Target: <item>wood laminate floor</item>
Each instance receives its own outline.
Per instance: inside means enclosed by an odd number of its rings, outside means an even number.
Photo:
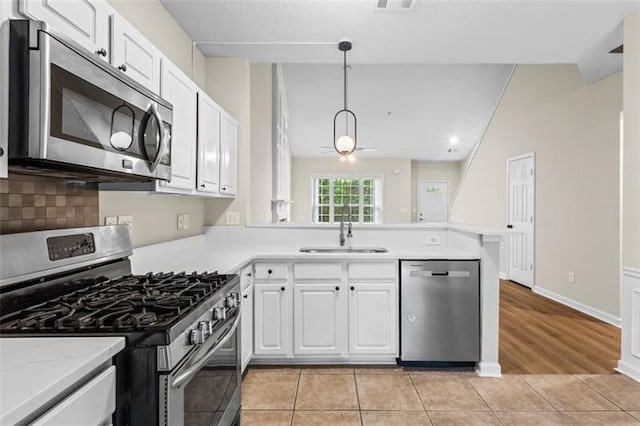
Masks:
[[[527,288],[509,281],[501,281],[499,353],[499,360],[504,374],[606,374],[615,373],[614,369],[620,356],[620,329],[581,313],[573,309],[536,294]]]

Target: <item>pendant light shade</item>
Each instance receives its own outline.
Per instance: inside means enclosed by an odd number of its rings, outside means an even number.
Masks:
[[[343,52],[343,77],[344,89],[343,93],[344,105],[343,109],[337,112],[334,117],[333,130],[333,141],[334,147],[337,153],[344,156],[352,154],[357,149],[357,118],[355,114],[347,108],[347,72],[346,55],[347,51],[351,50],[352,46],[351,42],[347,41],[341,41],[338,45],[339,50]]]

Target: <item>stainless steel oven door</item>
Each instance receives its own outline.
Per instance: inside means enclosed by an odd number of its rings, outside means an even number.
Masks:
[[[200,424],[228,426],[233,424],[240,409],[240,384],[241,380],[239,344],[240,331],[238,327],[240,320],[240,310],[236,309],[235,314],[227,319],[223,326],[196,350],[192,352],[170,374],[160,374],[160,425],[185,426]]]
[[[31,21],[12,21],[17,34],[20,25],[28,25],[31,39],[36,39],[37,43],[28,50],[28,117],[22,118],[29,121],[27,152],[21,152],[25,158],[94,169],[120,173],[167,180],[171,178],[171,155],[172,107],[169,103],[101,61],[96,59],[70,41],[48,31],[45,23]]]

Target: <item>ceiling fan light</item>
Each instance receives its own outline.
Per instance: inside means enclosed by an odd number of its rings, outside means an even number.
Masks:
[[[347,155],[352,153],[355,150],[356,146],[354,139],[348,135],[343,135],[338,138],[335,143],[335,147],[338,152],[343,155]]]

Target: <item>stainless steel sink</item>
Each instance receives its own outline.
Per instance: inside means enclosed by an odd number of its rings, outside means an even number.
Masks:
[[[385,248],[377,247],[353,247],[349,248],[345,247],[302,247],[299,251],[303,253],[385,253],[389,251]]]

